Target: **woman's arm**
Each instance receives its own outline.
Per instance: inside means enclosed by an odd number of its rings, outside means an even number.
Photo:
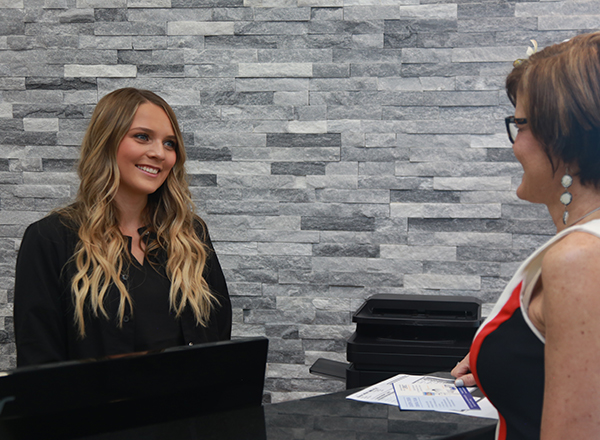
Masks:
[[[211,321],[210,326],[216,326],[219,340],[227,340],[231,339],[232,322],[232,310],[230,298],[226,281],[210,237],[207,226],[202,221],[197,221],[196,228],[198,235],[207,245],[210,250],[206,263],[207,266],[205,272],[207,281],[213,294],[215,294],[219,302],[211,314]]]
[[[572,438],[576,439],[596,438],[600,431],[600,339],[600,239],[589,234],[576,232],[570,234],[550,249],[544,258],[542,269],[543,297],[542,310],[545,327],[545,384],[541,436],[543,440]]]
[[[65,259],[62,251],[67,245],[61,238],[57,227],[58,218],[49,220],[47,218],[28,227],[23,237],[17,259],[14,298],[14,320],[18,367],[58,361],[67,360],[67,324],[67,318],[61,302],[61,288],[60,275]]]

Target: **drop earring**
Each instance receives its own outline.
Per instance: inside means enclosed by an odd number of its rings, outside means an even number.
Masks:
[[[561,179],[561,184],[565,190],[560,197],[560,201],[564,206],[565,208],[562,219],[565,226],[568,220],[569,214],[567,209],[568,205],[572,202],[572,194],[567,189],[573,184],[573,178],[569,174],[568,168],[567,166],[565,173]]]

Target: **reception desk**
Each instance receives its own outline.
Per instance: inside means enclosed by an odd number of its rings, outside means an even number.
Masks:
[[[70,439],[75,438],[89,440],[194,440],[198,439],[231,440],[317,440],[430,440],[437,439],[492,440],[495,427],[495,420],[432,412],[401,411],[394,406],[359,402],[346,399],[354,390],[346,391],[293,401],[185,417],[179,419],[158,421],[155,415],[149,417],[139,414],[119,421],[100,412],[83,417],[51,419],[39,423],[16,426],[0,425],[0,438],[13,440],[30,439]]]
[[[187,347],[178,347],[155,353],[136,354],[110,359],[91,361],[71,361],[18,369],[0,376],[0,440],[31,440],[73,439],[96,440],[241,440],[338,440],[399,440],[460,439],[487,440],[493,438],[495,420],[431,412],[400,411],[398,407],[349,400],[345,397],[358,389],[276,404],[261,405],[268,345],[266,338],[259,337]]]

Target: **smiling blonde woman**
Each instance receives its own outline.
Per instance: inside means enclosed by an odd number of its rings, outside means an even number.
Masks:
[[[22,366],[73,359],[94,358],[182,345],[230,339],[231,330],[231,307],[226,283],[205,224],[194,212],[184,167],[186,156],[182,137],[174,111],[162,98],[150,91],[126,88],[109,93],[98,102],[83,140],[78,169],[80,184],[76,201],[29,226],[24,235],[17,261],[14,306],[17,365]]]

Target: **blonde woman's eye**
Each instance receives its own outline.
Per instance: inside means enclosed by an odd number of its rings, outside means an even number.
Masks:
[[[134,137],[141,140],[146,141],[150,140],[148,135],[143,133],[138,133],[140,134],[135,134]]]
[[[176,142],[172,141],[166,141],[164,144],[166,148],[173,150],[176,148]]]

